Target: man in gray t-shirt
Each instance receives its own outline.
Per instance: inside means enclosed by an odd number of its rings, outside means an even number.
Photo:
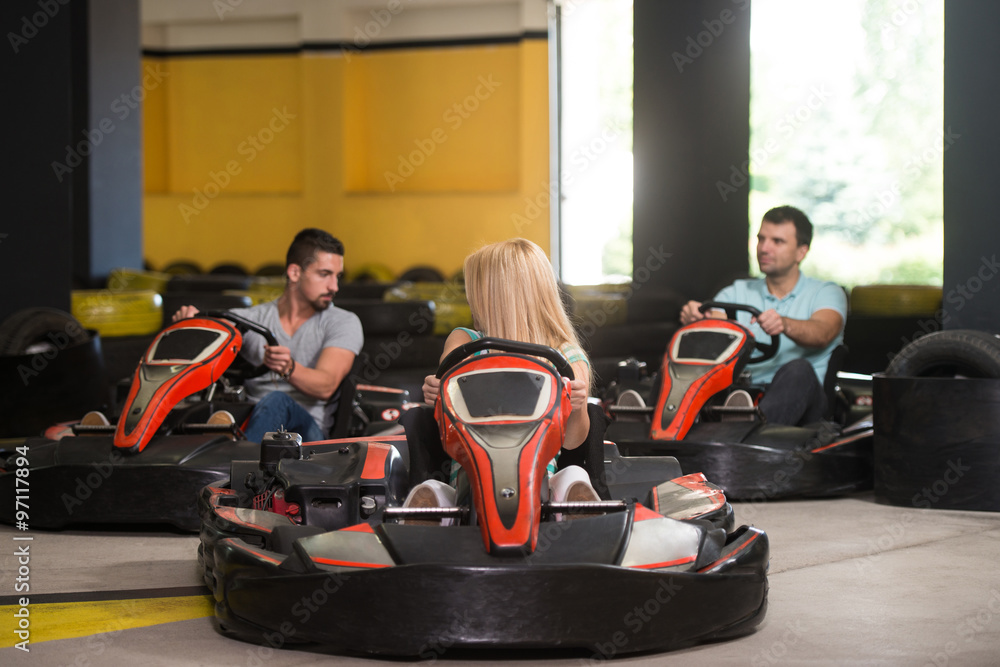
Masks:
[[[298,232],[286,255],[286,284],[284,292],[275,301],[232,311],[269,329],[278,341],[277,346],[267,346],[260,335],[248,333],[241,353],[253,364],[266,366],[271,372],[247,382],[247,392],[255,404],[245,430],[247,440],[259,442],[265,433],[282,428],[300,433],[306,442],[324,439],[332,426],[333,406],[330,400],[348,374],[363,345],[362,327],[356,315],[332,305],[344,267],[344,245],[325,231],[310,228]],[[184,306],[174,314],[173,320],[194,316],[198,311],[194,306]]]

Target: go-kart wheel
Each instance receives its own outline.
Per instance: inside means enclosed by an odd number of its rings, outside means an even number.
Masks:
[[[552,363],[559,374],[571,380],[576,378],[570,363],[556,350],[548,346],[496,338],[485,337],[462,345],[451,352],[441,361],[435,376],[440,378],[462,360],[475,353],[489,349],[522,354],[544,358]]]
[[[737,320],[737,313],[741,311],[749,314],[754,318],[758,318],[762,312],[752,306],[741,304],[709,301],[702,304],[699,309],[703,315],[711,310],[723,310],[726,314],[727,318],[733,321]],[[746,363],[751,364],[761,363],[774,357],[779,350],[780,336],[772,336],[767,343],[754,339],[755,351],[761,354],[752,357]]]
[[[277,346],[278,342],[272,332],[264,326],[228,311],[218,310],[210,310],[200,314],[209,317],[230,320],[242,334],[251,331],[262,336],[269,346]],[[264,365],[254,366],[242,356],[238,356],[232,365],[226,370],[225,375],[239,384],[246,380],[260,376],[270,370]]]

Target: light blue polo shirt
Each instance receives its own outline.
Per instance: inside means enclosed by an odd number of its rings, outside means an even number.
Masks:
[[[781,300],[769,293],[764,279],[738,280],[715,295],[714,301],[743,304],[755,307],[762,312],[773,309],[780,315],[793,319],[808,320],[816,311],[826,308],[838,311],[846,324],[847,310],[847,297],[845,291],[836,283],[814,279],[800,274],[799,280],[793,290]],[[825,377],[832,352],[843,340],[843,326],[836,338],[824,348],[809,348],[800,346],[781,333],[778,354],[770,360],[746,367],[751,372],[754,383],[770,383],[778,368],[797,358],[806,358],[812,365],[821,384]],[[757,324],[750,324],[751,315],[744,312],[738,312],[738,321],[746,326],[765,343],[769,338]]]

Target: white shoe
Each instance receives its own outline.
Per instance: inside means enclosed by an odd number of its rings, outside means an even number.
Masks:
[[[554,474],[549,480],[550,492],[550,497],[553,502],[600,502],[601,498],[593,487],[588,474],[582,467],[573,465],[566,468]],[[586,516],[581,514],[567,513],[565,516],[558,512],[555,517],[556,520],[571,519]]]
[[[640,394],[634,390],[630,389],[622,392],[619,396],[615,404],[620,407],[646,407],[644,400]]]
[[[753,399],[747,391],[742,389],[736,389],[728,395],[723,404],[724,408],[754,408]],[[721,414],[721,421],[754,421],[754,412],[751,410],[740,410]]]
[[[403,508],[430,508],[457,507],[456,490],[449,485],[438,480],[431,479],[413,487],[408,494],[403,504]],[[401,519],[400,524],[433,526],[442,525],[450,525],[454,524],[454,519],[448,518],[444,519]]]
[[[109,426],[110,423],[106,416],[100,411],[90,411],[84,415],[80,422],[80,425],[87,426]]]

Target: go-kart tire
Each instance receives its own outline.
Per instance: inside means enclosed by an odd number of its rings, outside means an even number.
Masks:
[[[163,267],[162,272],[172,275],[198,275],[202,274],[202,269],[197,263],[181,260],[170,263]]]
[[[975,378],[1000,378],[1000,338],[987,332],[976,330],[948,330],[930,333],[908,344],[893,358],[885,372],[889,377],[948,377],[961,376]]]
[[[48,334],[62,334],[69,338],[64,345],[71,346],[83,343],[90,339],[90,335],[80,322],[69,313],[58,309],[43,307],[32,307],[17,311],[0,324],[0,356],[13,356],[25,354],[28,348],[35,343],[45,341]]]
[[[391,283],[396,281],[395,273],[387,265],[376,263],[369,263],[361,266],[349,274],[349,282],[368,283]]]
[[[286,268],[283,264],[271,263],[267,263],[259,267],[254,273],[254,277],[284,277],[286,274]]]
[[[249,276],[248,271],[241,265],[234,263],[220,263],[209,270],[208,275]]]
[[[166,288],[166,294],[178,292],[199,292],[220,293],[227,290],[248,290],[252,281],[248,275],[231,275],[213,274],[211,275],[174,275],[168,282]]]
[[[445,278],[442,273],[433,267],[427,266],[415,266],[406,270],[399,276],[399,280],[405,282],[420,282],[441,283],[445,282]]]

